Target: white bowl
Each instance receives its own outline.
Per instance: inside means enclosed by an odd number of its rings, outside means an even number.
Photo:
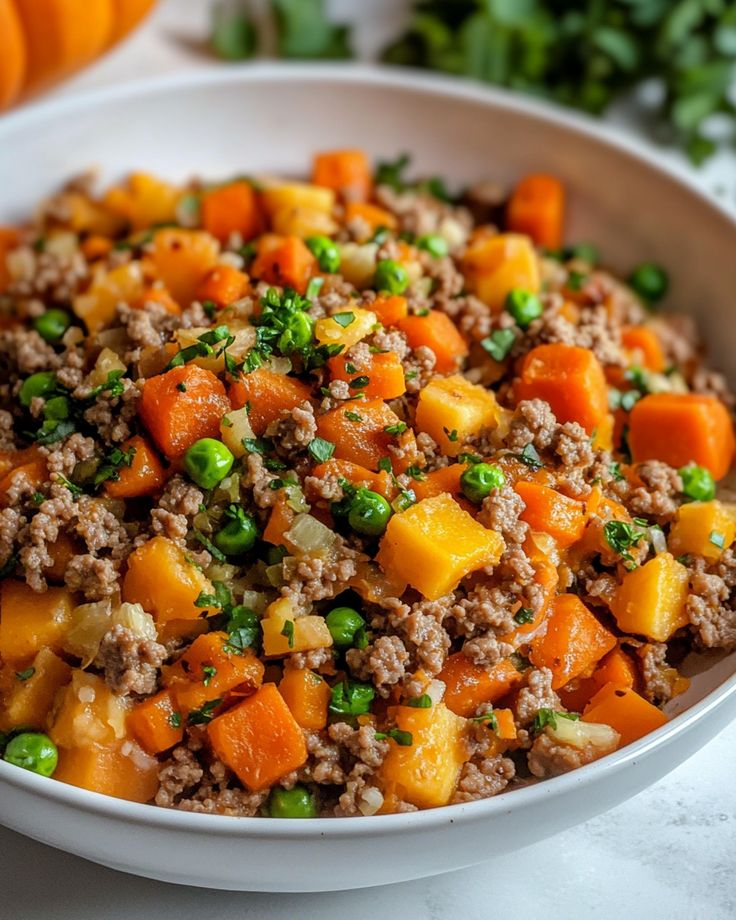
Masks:
[[[137,167],[182,179],[194,173],[215,177],[255,170],[303,174],[313,151],[341,146],[362,146],[375,158],[410,151],[418,172],[443,174],[453,185],[491,177],[507,183],[531,170],[548,170],[563,178],[570,194],[569,239],[598,243],[610,264],[624,271],[645,258],[661,262],[671,271],[674,304],[696,313],[716,364],[731,371],[736,350],[736,328],[729,315],[736,286],[735,221],[674,173],[659,166],[655,154],[614,137],[598,124],[517,97],[467,84],[407,72],[319,65],[227,69],[118,88],[28,109],[0,120],[0,222],[26,216],[40,198],[73,173],[98,164],[106,181]],[[0,823],[40,841],[118,869],[166,881],[221,888],[267,891],[337,890],[403,881],[471,865],[535,842],[608,809],[665,775],[721,730],[736,712],[736,655],[697,662],[692,687],[671,707],[672,721],[644,739],[575,772],[487,800],[406,815],[302,821],[196,815],[129,803],[56,783],[0,762]]]

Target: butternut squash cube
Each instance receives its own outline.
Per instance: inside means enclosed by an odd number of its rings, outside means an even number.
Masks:
[[[686,568],[669,553],[661,553],[644,565],[626,574],[614,597],[611,608],[620,629],[625,632],[643,635],[657,642],[666,642],[675,631],[687,624],[688,620],[685,608],[688,592],[688,573]]]
[[[279,657],[298,652],[331,647],[334,642],[323,617],[314,615],[296,617],[288,599],[282,598],[270,604],[261,623],[263,635],[263,652],[268,657]]]
[[[464,260],[464,266],[470,289],[497,314],[503,310],[507,295],[512,289],[520,288],[535,294],[540,290],[539,264],[531,239],[524,235],[508,233],[481,238],[467,248]]]
[[[449,804],[453,796],[461,769],[469,754],[464,740],[467,722],[440,703],[428,709],[418,709],[407,706],[397,706],[393,711],[397,729],[411,734],[411,745],[404,746],[391,742],[389,751],[380,769],[380,780],[384,790],[420,808],[440,807]]]
[[[176,187],[150,174],[139,172],[129,176],[125,185],[113,187],[105,194],[104,203],[111,211],[131,224],[132,230],[141,230],[154,225],[174,222],[176,218],[176,209],[181,193]]]
[[[280,693],[300,727],[316,731],[322,729],[327,725],[328,715],[328,706],[331,696],[330,687],[320,675],[308,669],[287,669],[278,687]]]
[[[495,427],[498,421],[500,410],[494,394],[481,385],[473,384],[460,374],[434,378],[421,390],[416,411],[416,426],[435,440],[444,454],[448,456],[456,456],[461,453],[467,440],[478,435],[484,430]]]
[[[286,206],[275,211],[272,217],[272,225],[275,233],[285,236],[295,236],[306,239],[312,236],[320,235],[333,236],[339,228],[328,212],[311,208]]]
[[[452,591],[463,577],[485,566],[494,565],[499,561],[505,543],[499,534],[485,528],[447,494],[443,493],[423,500],[391,518],[381,542],[377,560],[388,576],[400,581],[406,581],[432,601]]]
[[[275,214],[285,209],[303,208],[323,214],[331,214],[335,204],[335,192],[331,189],[307,183],[294,182],[277,184],[265,188],[261,194],[261,200],[265,211],[273,218]]]
[[[594,696],[585,708],[582,720],[586,722],[608,725],[620,735],[619,746],[624,746],[640,738],[665,724],[668,720],[664,713],[630,688],[622,687],[614,683],[608,683]]]
[[[135,260],[108,271],[98,270],[87,292],[76,296],[73,301],[73,311],[85,324],[89,333],[93,334],[111,323],[115,317],[118,303],[123,302],[132,304],[140,298],[144,289],[143,273],[141,263]]]
[[[10,689],[5,699],[4,709],[0,710],[0,730],[22,725],[44,730],[47,717],[59,689],[71,679],[71,667],[48,648],[44,647],[38,653],[32,662],[32,672],[28,678],[21,679],[14,673]]]
[[[716,561],[733,542],[736,532],[736,524],[733,512],[725,505],[717,500],[705,502],[694,502],[682,505],[679,510],[677,518],[670,531],[668,545],[674,555],[690,554],[704,556],[707,560]]]
[[[207,610],[194,604],[200,593],[212,594],[213,590],[212,584],[196,566],[187,560],[185,551],[164,536],[156,536],[136,549],[128,559],[128,569],[123,582],[123,596],[126,601],[139,604],[160,624],[173,619],[197,619]]]
[[[339,323],[335,318],[329,317],[318,320],[315,326],[315,335],[320,344],[343,345],[346,350],[369,335],[378,322],[376,314],[371,311],[356,307],[346,306],[344,313],[351,313],[354,318],[344,317]],[[346,326],[341,324],[347,320]]]
[[[42,648],[47,647],[54,651],[60,651],[63,637],[70,623],[73,605],[72,596],[68,589],[59,587],[49,588],[44,593],[36,593],[27,584],[13,580],[5,580],[0,590],[0,656],[7,664],[28,663]]]
[[[110,746],[98,745],[71,749],[59,748],[59,763],[53,777],[57,780],[98,793],[140,803],[149,802],[155,795],[159,784],[158,779],[159,761],[144,752],[135,742],[127,741]]]
[[[130,705],[125,698],[113,694],[102,677],[78,670],[72,672],[72,681],[58,693],[49,720],[49,734],[54,743],[65,748],[90,747],[96,745],[109,746],[124,740],[127,735],[126,722]]]

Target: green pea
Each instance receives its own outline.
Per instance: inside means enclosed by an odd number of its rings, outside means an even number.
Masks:
[[[543,311],[542,304],[539,298],[535,294],[519,288],[510,290],[506,298],[505,309],[511,315],[519,327],[525,329],[530,325],[532,321],[540,317]]]
[[[690,464],[677,470],[683,482],[683,494],[690,499],[698,501],[709,501],[715,498],[716,490],[715,481],[709,470],[695,464]]]
[[[254,518],[250,515],[246,514],[240,506],[231,503],[225,513],[226,524],[215,534],[213,541],[215,546],[226,555],[241,555],[252,549],[257,539],[258,533]]]
[[[306,244],[317,260],[321,271],[331,273],[335,273],[339,270],[341,263],[341,256],[340,249],[333,240],[326,236],[320,235],[307,238]]]
[[[205,489],[214,488],[231,470],[234,460],[234,456],[226,446],[221,442],[211,438],[204,438],[195,442],[186,452],[184,456],[184,466],[189,476],[196,484]]]
[[[324,619],[333,639],[334,644],[339,647],[349,647],[354,644],[356,635],[365,625],[365,620],[355,609],[348,607],[337,607],[330,611]]]
[[[20,388],[19,397],[21,404],[25,407],[29,407],[34,397],[44,397],[53,391],[57,385],[55,372],[48,371],[46,372],[39,372],[27,377]]]
[[[427,252],[435,258],[441,258],[449,255],[449,246],[447,240],[442,236],[438,234],[428,234],[418,237],[416,244],[419,249]]]
[[[70,403],[66,396],[53,396],[45,402],[43,413],[46,420],[63,420],[69,418],[70,412]]]
[[[271,818],[312,818],[317,817],[317,809],[314,797],[308,789],[301,785],[296,785],[291,789],[273,788],[270,794],[268,802],[268,812]]]
[[[60,340],[71,323],[71,315],[65,310],[53,308],[48,310],[43,314],[35,319],[33,323],[34,328],[44,340],[50,343],[54,343]]]
[[[404,267],[396,261],[389,259],[384,259],[377,263],[374,279],[374,285],[377,290],[382,291],[386,291],[391,294],[398,295],[403,293],[407,288],[409,281],[407,273]]]
[[[37,732],[24,732],[15,736],[8,742],[3,757],[5,761],[30,771],[49,777],[53,775],[58,763],[58,752],[56,746],[47,735]]]
[[[287,353],[308,346],[313,339],[314,327],[314,320],[305,312],[300,310],[291,314],[285,322],[285,327],[278,340],[278,347],[282,352]]]
[[[348,524],[355,532],[370,536],[377,536],[383,533],[391,516],[391,507],[387,500],[380,494],[364,488],[360,488],[355,492],[350,501],[348,509]]]
[[[333,715],[356,716],[368,713],[375,695],[375,691],[372,685],[347,679],[332,688],[329,710]]]
[[[630,285],[639,296],[648,302],[653,303],[661,299],[667,292],[669,285],[669,279],[667,273],[659,266],[653,263],[642,263],[634,269],[628,280]]]
[[[473,464],[466,469],[461,476],[460,483],[464,495],[473,502],[480,503],[495,489],[502,488],[506,482],[504,473],[498,466],[481,462]]]

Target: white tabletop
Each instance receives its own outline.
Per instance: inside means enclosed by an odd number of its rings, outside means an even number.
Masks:
[[[94,865],[0,829],[0,920],[248,920],[252,918],[319,920],[389,916],[410,920],[485,920],[498,915],[524,920],[542,915],[546,920],[618,920],[623,917],[677,920],[732,920],[736,915],[736,887],[732,878],[736,860],[736,784],[734,780],[736,723],[665,779],[609,813],[535,846],[483,866],[427,880],[356,892],[299,896],[227,893],[177,887],[123,875]],[[128,79],[211,64],[200,48],[206,29],[208,0],[168,0],[157,12],[151,24],[108,57],[55,92],[64,95]],[[405,4],[391,0],[334,0],[329,6],[340,16],[360,20],[359,49],[365,56],[381,44],[403,18]],[[736,209],[736,156],[724,154],[695,176],[705,189]],[[625,107],[612,117],[625,131],[637,131],[630,108]],[[662,150],[663,158],[681,158],[675,151]]]

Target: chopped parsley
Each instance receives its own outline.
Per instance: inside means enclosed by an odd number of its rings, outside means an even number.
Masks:
[[[517,624],[522,625],[528,624],[534,622],[534,612],[531,608],[521,607],[514,615],[514,620]]]
[[[35,673],[36,670],[35,667],[29,667],[21,671],[16,671],[15,675],[18,680],[24,682],[31,678]]]
[[[572,721],[577,721],[581,718],[579,714],[566,712],[557,711],[547,708],[541,708],[537,713],[534,720],[532,729],[535,734],[539,734],[544,730],[546,726],[550,726],[553,730],[557,728],[557,719],[562,718]]]
[[[714,530],[709,535],[709,542],[718,548],[723,549],[725,545],[725,538],[724,534]]]
[[[423,481],[427,479],[427,474],[421,469],[417,465],[412,465],[407,468],[405,472],[408,476],[416,481]]]
[[[375,695],[375,691],[372,685],[358,682],[349,679],[345,679],[332,688],[329,710],[333,715],[356,716],[368,713]]]
[[[450,430],[446,427],[443,427],[443,431],[450,442],[456,442],[458,439],[458,433],[457,429]]]
[[[349,387],[352,389],[363,389],[368,386],[370,382],[370,377],[363,375],[359,375],[349,382]]]
[[[182,724],[182,717],[180,712],[176,711],[170,714],[168,718],[169,725],[173,728],[176,729],[180,728]]]
[[[494,731],[498,731],[498,721],[494,711],[488,711],[472,718],[470,721],[486,725],[489,728]]]
[[[202,665],[203,680],[203,684],[206,688],[211,683],[212,679],[216,676],[217,672],[217,668],[211,665]]]
[[[606,541],[612,550],[621,556],[629,568],[636,567],[636,563],[630,551],[632,547],[639,543],[646,535],[644,531],[625,521],[612,520],[605,523],[603,527],[603,534]],[[635,523],[641,523],[641,519],[635,519]],[[642,521],[646,525],[647,521]]]
[[[516,334],[510,329],[500,329],[494,331],[488,336],[481,340],[480,344],[491,357],[498,362],[504,361],[510,352],[516,340]]]
[[[308,444],[308,453],[318,462],[324,462],[328,460],[333,456],[335,448],[335,444],[320,437],[316,437]]]
[[[407,700],[407,705],[413,708],[431,708],[432,704],[432,700],[429,694],[425,693],[417,697],[413,697]]]
[[[118,481],[120,477],[120,468],[130,468],[136,453],[136,447],[131,447],[126,450],[115,448],[107,455],[95,474],[93,481],[95,487],[98,487],[106,481]]]
[[[226,562],[226,556],[211,542],[207,536],[197,529],[195,528],[193,532],[195,539],[211,554],[213,558],[222,563]]]
[[[222,699],[218,698],[204,703],[201,708],[189,712],[188,721],[189,725],[203,725],[208,723],[212,720],[214,713],[218,706],[222,703]]]
[[[390,739],[400,746],[413,746],[413,737],[411,732],[401,730],[395,728],[385,732],[375,732],[375,736],[376,740],[385,740]]]
[[[532,443],[528,443],[520,453],[514,455],[516,459],[523,463],[532,470],[537,470],[543,467],[543,463],[538,452]]]
[[[609,466],[609,474],[613,477],[614,481],[622,481],[626,478],[621,471],[621,465],[618,461],[613,461]]]
[[[355,314],[351,311],[347,311],[334,314],[331,317],[340,327],[345,328],[352,324],[355,320]]]
[[[393,436],[397,436],[402,434],[406,431],[408,426],[405,422],[400,422],[395,424],[384,427],[384,432]]]
[[[357,422],[362,421],[362,416],[358,413],[351,410],[347,410],[343,413],[347,419],[352,422]]]
[[[290,649],[294,647],[294,620],[286,620],[283,627],[281,631],[281,635],[285,636],[288,642],[288,646]]]

